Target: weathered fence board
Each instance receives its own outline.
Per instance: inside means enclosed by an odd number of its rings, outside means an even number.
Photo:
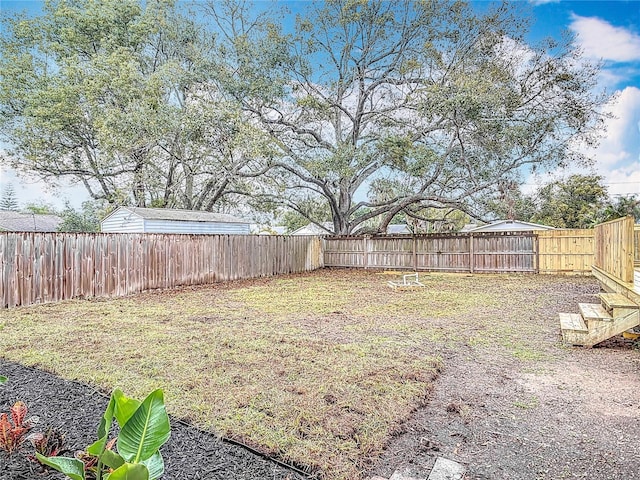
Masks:
[[[474,234],[434,234],[413,236],[347,237],[326,237],[325,242],[325,266],[340,267],[381,268],[405,269],[430,271],[473,272],[498,273],[509,272],[531,273],[537,270],[537,262],[535,234],[531,232],[503,233],[490,232]]]
[[[305,236],[290,237],[278,236],[124,234],[20,233],[0,232],[0,301],[3,307],[9,307],[62,300],[77,297],[104,297],[121,296],[157,288],[168,288],[184,285],[207,284],[220,281],[250,278],[314,270],[323,267],[322,241],[319,237]]]
[[[594,229],[572,229],[570,230],[550,230],[537,232],[538,242],[538,271],[542,274],[568,274],[587,275],[591,273],[591,267],[594,262]]]
[[[598,268],[623,282],[632,283],[634,279],[634,219],[630,216],[600,224],[595,227],[595,258],[594,265]]]

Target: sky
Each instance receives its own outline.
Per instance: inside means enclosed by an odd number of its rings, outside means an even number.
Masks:
[[[613,116],[607,123],[607,130],[596,149],[584,151],[595,162],[590,170],[584,168],[554,171],[540,177],[529,176],[522,187],[527,194],[533,191],[539,186],[551,180],[562,179],[573,173],[592,173],[602,175],[611,195],[640,194],[640,1],[594,1],[528,0],[528,6],[533,16],[531,30],[528,40],[534,42],[548,36],[559,38],[568,31],[575,35],[575,40],[581,48],[585,57],[603,62],[599,85],[613,96],[606,108]],[[0,164],[0,190],[10,183],[14,188],[21,206],[34,202],[46,202],[60,209],[66,201],[76,208],[89,197],[81,185],[64,185],[54,188],[39,181],[17,176],[15,172]],[[0,0],[0,16],[24,9],[30,12],[37,12],[43,2]],[[298,10],[302,4],[291,2],[292,10]],[[481,8],[489,2],[474,2]]]
[[[614,117],[607,122],[607,130],[597,149],[584,151],[595,160],[592,172],[583,170],[557,171],[543,178],[530,177],[522,190],[533,191],[539,183],[545,183],[550,178],[562,178],[572,173],[595,173],[602,175],[611,195],[640,194],[640,1],[552,1],[539,0],[531,2],[535,20],[531,34],[531,40],[545,36],[558,37],[564,29],[573,33],[585,57],[603,62],[599,85],[615,97],[608,103],[607,109]]]

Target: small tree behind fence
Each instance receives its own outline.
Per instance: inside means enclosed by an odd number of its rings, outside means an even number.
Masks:
[[[0,301],[3,307],[9,307],[81,297],[102,297],[121,296],[152,289],[190,285],[207,284],[220,281],[251,278],[313,270],[324,266],[321,238],[304,236],[296,237],[271,236],[127,234],[19,233],[0,233]]]

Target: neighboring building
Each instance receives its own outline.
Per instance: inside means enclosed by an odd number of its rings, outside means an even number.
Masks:
[[[250,223],[231,215],[199,211],[154,208],[120,207],[103,219],[101,223],[101,231],[109,233],[155,233],[178,234],[250,234]]]
[[[554,227],[516,220],[498,220],[485,225],[477,226],[479,225],[471,224],[466,225],[460,232],[463,233],[492,232],[511,232],[524,231],[547,230],[554,230]]]
[[[291,235],[314,235],[319,236],[328,235],[332,235],[333,226],[333,222],[322,222],[324,229],[315,224],[311,223],[292,232]],[[405,224],[390,224],[387,228],[386,234],[411,234],[411,232]],[[368,230],[362,229],[358,226],[353,234],[356,235],[360,232]]]
[[[333,230],[333,222],[322,222],[324,229],[319,226],[315,224],[311,223],[303,227],[297,229],[292,232],[291,231],[291,235],[312,235],[317,236],[332,235],[331,231]]]
[[[387,230],[386,233],[389,234],[410,234],[412,233],[409,229],[406,224],[391,224],[387,226]]]
[[[0,211],[0,231],[27,232],[57,232],[60,224],[62,223],[63,219],[56,215],[44,214],[22,213],[11,211]]]

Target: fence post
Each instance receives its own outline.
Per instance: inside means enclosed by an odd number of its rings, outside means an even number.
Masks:
[[[469,234],[469,269],[470,273],[474,273],[474,236],[471,232],[471,234]]]
[[[369,249],[368,241],[368,237],[365,235],[363,238],[363,261],[364,269],[368,269],[368,260],[369,252],[368,247]]]
[[[412,254],[414,271],[418,272],[417,255],[417,239],[415,233],[414,233],[412,237],[413,241],[412,246]]]
[[[533,267],[534,273],[539,274],[539,265],[540,261],[539,256],[539,238],[538,234],[534,231],[533,250]]]

